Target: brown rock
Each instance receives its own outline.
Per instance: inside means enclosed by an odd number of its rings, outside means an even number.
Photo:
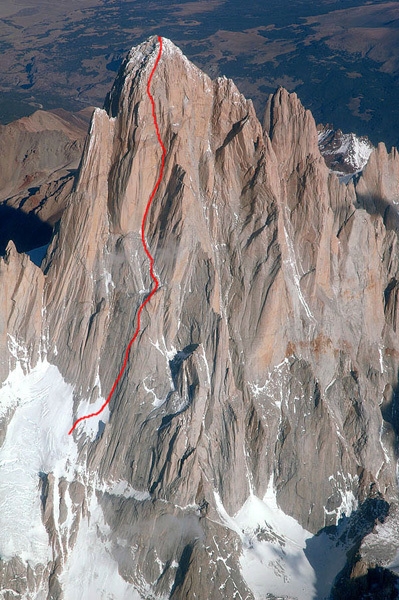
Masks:
[[[70,555],[93,498],[101,508],[105,525],[98,534],[118,565],[119,574],[145,597],[159,593],[174,598],[209,598],[209,580],[212,584],[212,598],[254,597],[240,573],[241,534],[221,512],[217,497],[232,518],[251,494],[262,499],[273,479],[279,506],[313,534],[337,522],[377,493],[390,502],[397,497],[394,440],[399,431],[396,415],[399,345],[395,334],[398,270],[396,230],[375,207],[383,196],[394,212],[393,200],[386,190],[395,189],[396,153],[388,156],[380,146],[357,185],[342,185],[328,170],[318,150],[316,124],[295,95],[280,89],[268,100],[263,131],[252,106],[228,79],[212,81],[191,64],[170,41],[164,40],[164,49],[152,85],[162,139],[167,151],[164,176],[151,208],[145,230],[161,286],[142,313],[142,327],[127,368],[110,403],[110,418],[104,413],[94,441],[80,424],[74,433],[83,466],[72,483],[52,485],[59,502],[53,528],[65,522],[67,512],[74,524],[55,549],[54,569],[61,552]],[[23,266],[40,282],[45,278],[43,323],[48,335],[48,358],[74,386],[75,409],[107,395],[120,369],[125,349],[133,335],[138,308],[152,285],[140,237],[142,214],[159,173],[160,153],[145,87],[159,48],[155,36],[129,53],[103,109],[95,110],[76,183],[51,244],[42,275],[11,250],[13,273]],[[27,341],[37,333],[16,319],[13,326]],[[129,494],[112,493],[113,482],[123,481]],[[26,316],[25,289],[18,283],[22,313]],[[12,285],[6,299],[16,295]]]

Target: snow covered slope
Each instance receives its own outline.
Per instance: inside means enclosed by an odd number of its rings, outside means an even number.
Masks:
[[[337,535],[324,533],[314,536],[303,528],[295,519],[285,514],[277,504],[275,491],[271,480],[263,500],[252,493],[234,517],[230,517],[223,506],[219,495],[215,491],[215,496],[220,517],[224,524],[239,535],[242,542],[242,551],[240,559],[241,572],[245,581],[252,592],[255,600],[262,600],[270,595],[280,598],[294,598],[298,600],[322,599],[328,598],[335,578],[345,565],[348,546],[344,541],[339,540]]]
[[[365,136],[359,137],[352,133],[346,134],[339,130],[335,130],[328,126],[318,126],[318,141],[319,147],[328,167],[334,172],[341,176],[358,173],[363,170],[373,149],[371,142]]]
[[[65,382],[57,367],[43,359],[32,370],[27,363],[19,360],[0,389],[0,419],[2,423],[4,440],[0,450],[0,556],[3,561],[21,560],[34,571],[45,572],[60,551],[62,560],[62,584],[66,598],[132,600],[141,596],[118,574],[118,565],[109,551],[106,535],[109,530],[105,523],[102,511],[97,502],[95,478],[90,483],[84,466],[78,459],[78,448],[73,436],[67,435],[72,419],[73,387]],[[73,495],[66,485],[80,480],[86,489],[86,513],[81,516],[74,505]],[[29,600],[47,599],[48,583],[43,576],[43,585],[38,585],[33,594],[28,592],[19,597]],[[114,491],[126,495],[126,487],[120,481]],[[47,520],[49,506],[54,513],[51,523]],[[86,434],[91,437],[91,424],[88,422]],[[18,355],[24,355],[23,348],[18,345]],[[3,589],[0,593],[2,599],[7,590]],[[17,345],[13,339],[12,348]],[[54,545],[54,536],[58,543]]]
[[[41,474],[52,472],[56,478],[72,479],[76,468],[77,448],[73,438],[66,435],[72,415],[72,387],[66,384],[57,368],[44,360],[28,373],[24,373],[20,364],[12,371],[0,390],[0,414],[2,418],[8,417],[8,423],[4,442],[0,450],[0,554],[4,560],[10,560],[15,554],[33,565],[40,563],[44,564],[52,558],[48,536],[42,520],[42,508],[38,489],[42,485]]]

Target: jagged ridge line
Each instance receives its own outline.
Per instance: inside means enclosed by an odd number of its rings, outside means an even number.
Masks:
[[[159,49],[158,54],[148,80],[146,90],[151,104],[153,121],[155,128],[157,139],[162,151],[161,162],[158,179],[155,184],[146,206],[141,225],[141,239],[144,250],[150,262],[149,272],[154,284],[153,288],[144,300],[139,307],[137,314],[137,323],[135,331],[125,351],[124,360],[121,368],[116,378],[107,398],[98,411],[81,417],[76,420],[68,433],[69,436],[79,423],[85,420],[99,415],[109,403],[122,377],[128,362],[131,348],[140,333],[141,325],[141,314],[144,308],[156,292],[159,287],[159,281],[154,272],[154,259],[149,250],[145,237],[145,228],[147,217],[156,193],[162,180],[164,171],[166,152],[160,133],[156,115],[155,102],[150,90],[152,79],[161,57],[163,48],[162,37],[158,35]]]

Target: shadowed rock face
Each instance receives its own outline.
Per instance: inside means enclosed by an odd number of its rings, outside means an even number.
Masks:
[[[53,558],[44,571],[54,598],[61,598],[69,557],[92,498],[99,504],[106,526],[103,532],[121,576],[144,598],[254,598],[240,571],[241,537],[221,514],[236,515],[249,496],[264,497],[272,481],[279,507],[313,534],[372,498],[397,503],[396,459],[399,344],[396,333],[399,271],[396,228],[380,208],[382,203],[396,216],[393,192],[399,188],[398,155],[379,146],[356,185],[343,185],[329,172],[318,149],[315,122],[296,97],[281,88],[267,101],[263,128],[257,119],[251,101],[244,99],[230,79],[211,80],[191,64],[171,42],[164,39],[164,50],[152,83],[161,135],[167,151],[164,177],[151,209],[146,234],[161,286],[142,315],[142,331],[119,386],[95,437],[83,425],[73,433],[79,450],[76,471],[68,480],[50,472],[42,482],[43,519],[53,548]],[[38,329],[43,328],[46,358],[74,388],[74,416],[88,413],[78,405],[107,395],[119,371],[125,349],[134,331],[137,310],[151,283],[139,233],[144,209],[158,174],[160,153],[145,87],[159,48],[155,37],[130,51],[102,110],[95,110],[75,187],[50,246],[43,273],[12,249],[0,266],[0,277],[6,277],[12,259],[15,282],[3,289],[2,356],[8,356],[7,331],[25,347],[32,367],[39,360]],[[111,483],[121,481],[138,492],[123,495],[110,491]],[[29,302],[22,290],[27,276],[35,284]],[[28,310],[36,315],[34,329],[27,327]],[[10,568],[3,568],[3,580],[10,587]],[[74,524],[66,533],[60,525],[69,519]],[[7,360],[2,366],[2,380],[8,375]],[[38,585],[39,566],[30,578]]]

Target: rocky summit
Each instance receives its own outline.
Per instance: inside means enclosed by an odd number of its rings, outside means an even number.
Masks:
[[[94,111],[81,162],[40,269],[10,241],[0,262],[0,508],[0,596],[5,599],[221,600],[359,598],[372,592],[374,598],[393,598],[398,584],[398,489],[399,251],[398,246],[399,156],[381,144],[372,152],[364,170],[346,185],[329,171],[319,149],[316,122],[297,97],[281,88],[267,99],[263,123],[258,120],[251,101],[244,98],[230,79],[209,79],[166,38],[151,84],[160,135],[166,150],[164,174],[149,212],[145,233],[160,286],[142,312],[140,334],[130,353],[128,365],[108,406],[98,416],[83,421],[68,435],[75,419],[99,410],[113,385],[136,326],[137,311],[153,285],[140,233],[143,214],[159,174],[161,153],[146,87],[160,47],[156,36],[130,51],[102,108]]]

